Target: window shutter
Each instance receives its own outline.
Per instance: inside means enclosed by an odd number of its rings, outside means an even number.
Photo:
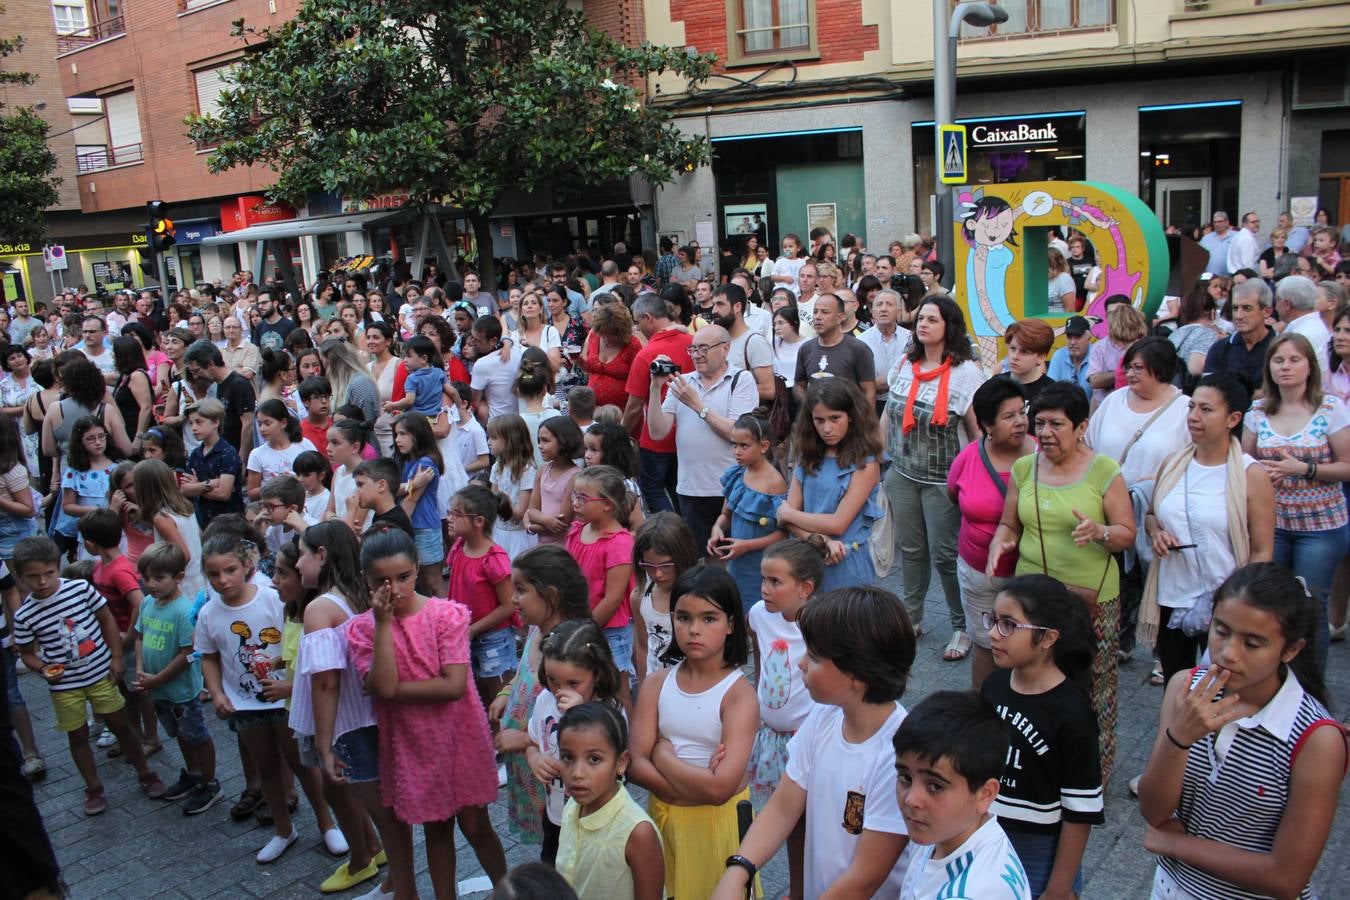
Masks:
[[[201,115],[216,115],[219,111],[219,100],[222,90],[227,86],[222,77],[232,69],[233,65],[227,65],[205,70],[199,70],[195,74],[198,110]]]
[[[110,143],[115,148],[122,148],[142,144],[141,128],[134,90],[105,97],[105,105]]]

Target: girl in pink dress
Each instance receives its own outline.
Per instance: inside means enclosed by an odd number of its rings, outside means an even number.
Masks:
[[[382,798],[398,822],[386,838],[394,891],[399,900],[416,896],[412,856],[412,824],[423,824],[430,875],[437,899],[450,900],[456,896],[455,824],[456,820],[494,884],[507,872],[503,848],[489,820],[487,807],[497,796],[496,765],[486,715],[477,693],[468,686],[470,612],[461,603],[417,594],[417,549],[405,531],[389,529],[367,535],[361,545],[361,563],[372,591],[372,609],[352,618],[346,630],[351,662],[374,697],[379,730],[379,763]]]
[[[561,415],[545,420],[539,426],[538,445],[543,462],[524,519],[526,530],[538,535],[539,543],[564,545],[573,516],[571,493],[573,479],[580,470],[573,460],[582,457],[584,450],[582,432],[571,417]]]

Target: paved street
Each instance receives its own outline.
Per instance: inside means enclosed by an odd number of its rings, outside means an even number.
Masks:
[[[130,768],[117,762],[101,762],[101,773],[108,788],[110,808],[104,815],[89,820],[81,814],[82,786],[60,736],[55,733],[44,686],[36,676],[22,676],[19,684],[32,709],[51,775],[36,788],[40,806],[72,893],[75,898],[210,897],[316,897],[318,884],[337,864],[322,848],[312,816],[303,805],[297,819],[303,838],[279,862],[263,868],[252,858],[271,833],[256,824],[229,821],[226,802],[199,817],[188,819],[174,806],[142,797]],[[1107,792],[1107,824],[1095,830],[1086,855],[1084,898],[1146,898],[1152,878],[1153,861],[1142,849],[1143,823],[1125,789],[1128,778],[1141,771],[1153,736],[1160,688],[1147,685],[1148,662],[1140,655],[1121,670],[1117,773]],[[932,690],[968,686],[968,664],[943,663],[939,655],[947,640],[945,604],[935,592],[928,598],[927,623],[937,629],[920,641],[919,655],[906,700],[910,705]],[[1350,896],[1350,817],[1342,810],[1315,877],[1314,886],[1327,898]],[[231,733],[218,721],[213,727],[219,753],[221,781],[231,802],[244,787]],[[1350,698],[1350,645],[1334,645],[1329,676],[1339,716],[1344,717]],[[511,865],[537,858],[537,849],[511,842],[500,803],[492,810]],[[765,871],[766,897],[782,897],[787,881],[785,856],[781,853]],[[181,759],[171,743],[153,761],[166,782],[174,780]],[[462,836],[459,843],[459,878],[466,879],[482,873]],[[423,897],[431,897],[419,836],[418,863]],[[881,584],[897,591],[899,580],[894,574]]]

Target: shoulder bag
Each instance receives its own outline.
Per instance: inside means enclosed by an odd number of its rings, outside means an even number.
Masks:
[[[1082,599],[1092,612],[1100,600],[1099,595],[1104,584],[1113,558],[1108,551],[1107,557],[1099,583],[1095,589],[1071,584],[1060,579],[1067,589]],[[1039,459],[1041,454],[1037,452],[1033,459],[1033,502],[1035,507],[1038,532],[1040,539],[1040,547],[1043,572],[1049,576],[1048,562],[1045,550],[1045,534],[1041,522],[1039,495]]]

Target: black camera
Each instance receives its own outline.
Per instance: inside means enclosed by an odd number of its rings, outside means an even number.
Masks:
[[[650,364],[649,371],[652,376],[671,376],[679,374],[680,368],[678,364],[670,360],[657,359]]]

